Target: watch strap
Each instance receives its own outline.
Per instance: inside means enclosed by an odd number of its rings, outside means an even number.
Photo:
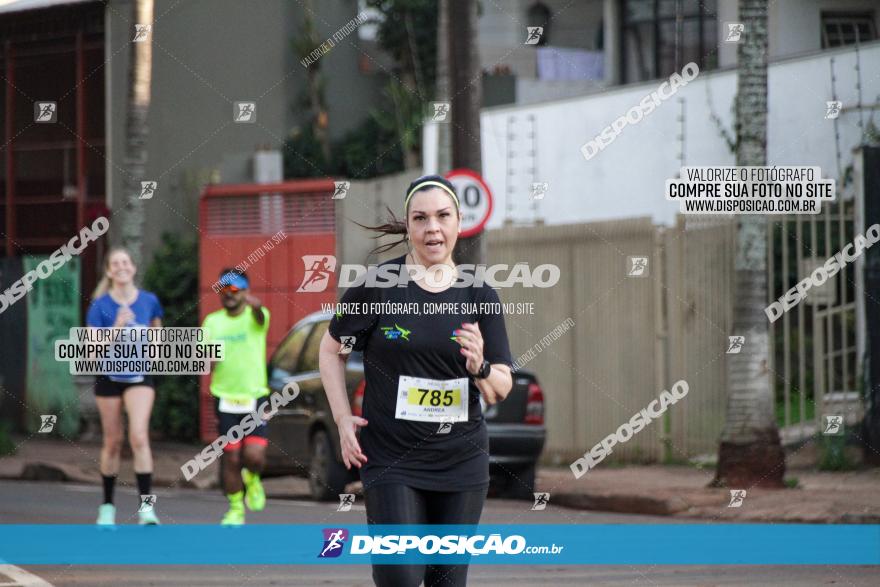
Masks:
[[[491,364],[486,360],[484,360],[482,365],[480,369],[476,375],[475,374],[475,378],[480,379],[484,379],[488,377],[491,372]]]

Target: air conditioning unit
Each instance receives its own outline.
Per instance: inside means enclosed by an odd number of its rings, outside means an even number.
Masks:
[[[283,177],[283,159],[280,150],[259,150],[254,153],[253,160],[253,181],[258,184],[267,183],[277,183],[282,181]]]

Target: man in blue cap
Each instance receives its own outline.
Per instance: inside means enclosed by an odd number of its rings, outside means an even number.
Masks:
[[[212,363],[210,391],[215,397],[215,406],[218,418],[218,431],[221,436],[229,436],[221,461],[223,487],[231,506],[220,524],[227,525],[242,525],[245,520],[245,505],[254,512],[265,508],[265,493],[260,480],[260,474],[264,465],[267,442],[267,422],[261,421],[257,427],[241,439],[239,431],[229,434],[232,429],[239,426],[243,418],[254,411],[261,399],[269,394],[266,369],[266,341],[269,324],[269,311],[255,298],[249,294],[249,282],[244,272],[232,269],[225,269],[221,272],[219,292],[224,309],[208,314],[203,323],[208,342],[225,341],[225,357],[223,361]]]

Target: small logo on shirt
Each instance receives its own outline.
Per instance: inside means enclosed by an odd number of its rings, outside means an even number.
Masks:
[[[247,340],[247,334],[244,332],[240,332],[234,334],[218,335],[214,337],[216,341],[233,342],[242,342]]]
[[[381,327],[381,331],[382,330],[386,339],[391,340],[403,339],[404,340],[409,341],[410,330],[406,330],[395,323],[394,327]]]

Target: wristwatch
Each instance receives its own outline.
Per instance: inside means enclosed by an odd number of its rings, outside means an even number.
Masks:
[[[486,360],[484,360],[482,366],[476,374],[472,374],[475,379],[485,379],[490,375],[491,371],[491,364]]]

